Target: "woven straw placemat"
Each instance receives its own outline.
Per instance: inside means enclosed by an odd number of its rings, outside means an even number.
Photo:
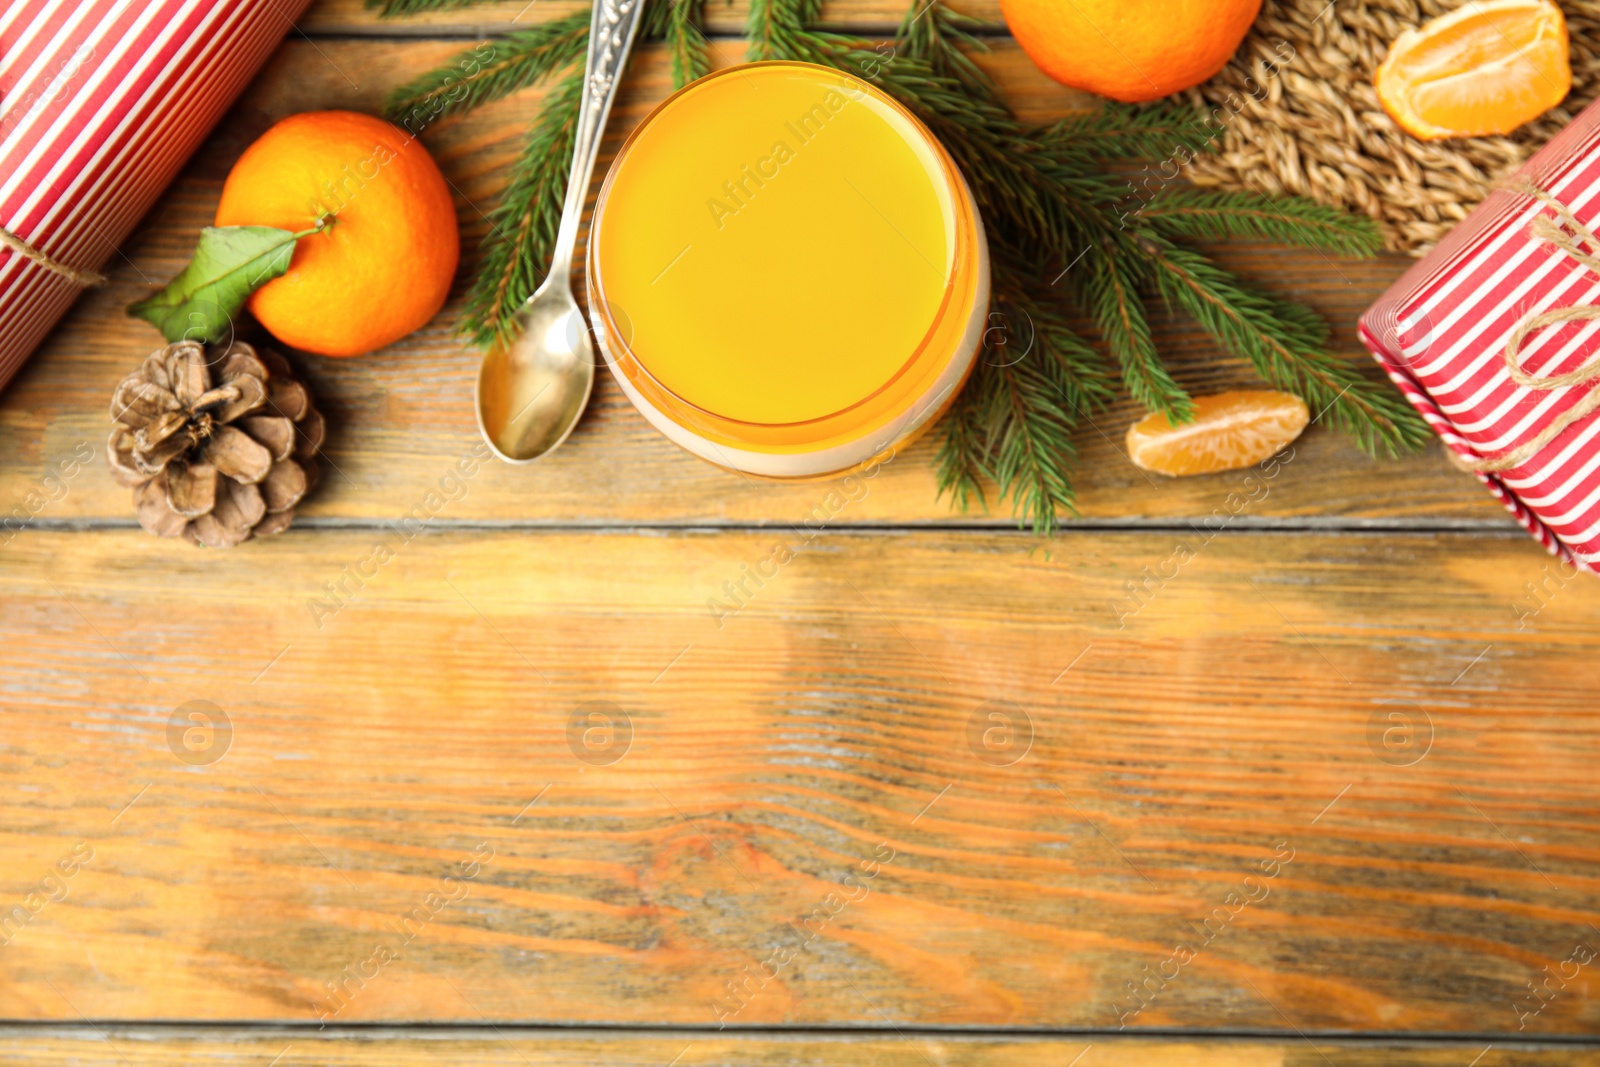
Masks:
[[[1258,20],[1233,61],[1222,73],[1188,94],[1224,128],[1215,141],[1218,152],[1199,155],[1183,172],[1197,185],[1252,188],[1263,192],[1301,195],[1368,214],[1382,224],[1388,249],[1421,256],[1488,193],[1492,183],[1508,174],[1563,127],[1600,91],[1600,0],[1565,0],[1560,4],[1569,24],[1574,84],[1564,103],[1508,136],[1423,142],[1402,131],[1383,110],[1371,81],[1391,42],[1404,30],[1464,5],[1456,0],[1265,0]]]

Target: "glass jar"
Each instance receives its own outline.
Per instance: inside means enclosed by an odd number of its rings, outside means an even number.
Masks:
[[[692,453],[720,466],[772,478],[810,478],[849,471],[904,444],[936,420],[963,386],[982,340],[989,297],[989,263],[983,227],[966,182],[944,148],[909,111],[873,84],[828,67],[771,61],[727,68],[688,85],[658,106],[628,138],[611,167],[594,209],[587,259],[588,302],[601,354],[629,399],[659,431]]]

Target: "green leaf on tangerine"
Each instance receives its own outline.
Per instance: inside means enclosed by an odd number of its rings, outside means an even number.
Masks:
[[[297,239],[320,231],[322,224],[300,233],[264,226],[209,227],[202,229],[194,258],[162,291],[128,306],[128,315],[147,319],[159,328],[169,343],[187,339],[209,344],[228,335],[234,317],[257,288],[288,270]]]

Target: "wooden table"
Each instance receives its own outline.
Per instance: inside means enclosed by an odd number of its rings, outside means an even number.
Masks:
[[[92,291],[0,399],[0,501],[46,500],[22,531],[0,538],[0,915],[0,1059],[45,1063],[317,1063],[1023,1065],[1274,1063],[1492,1065],[1600,1063],[1600,960],[1579,961],[1600,944],[1600,731],[1596,724],[1600,584],[1560,573],[1479,487],[1433,451],[1402,462],[1375,462],[1318,428],[1243,507],[1244,473],[1159,483],[1133,469],[1114,444],[1135,413],[1123,403],[1081,436],[1082,518],[1048,544],[1014,529],[1006,513],[959,515],[936,499],[928,444],[917,445],[812,530],[829,486],[754,484],[687,457],[650,429],[602,374],[590,413],[558,455],[528,470],[485,464],[458,484],[448,478],[477,442],[469,400],[477,356],[452,338],[457,305],[401,344],[358,360],[302,359],[332,428],[322,487],[289,534],[219,554],[146,537],[102,464],[110,389],[159,339],[122,306],[180,269],[241,148],[282,115],[330,107],[377,111],[391,88],[492,31],[573,10],[572,0],[540,0],[381,23],[353,0],[316,6]],[[533,91],[428,131],[473,247],[541,95]],[[1226,250],[1232,267],[1309,300],[1337,324],[1339,352],[1361,363],[1353,320],[1405,264],[1397,258],[1340,264],[1267,246]],[[1008,39],[983,60],[1025,116],[1044,119],[1087,103],[1041,77]],[[1195,392],[1251,381],[1188,324],[1169,324],[1158,340]],[[232,728],[223,759],[185,763],[168,721],[193,700],[220,706]],[[668,88],[663,51],[647,44],[611,129],[613,144]],[[706,604],[782,542],[797,556],[719,626]],[[333,612],[311,609],[382,540],[396,555]],[[900,13],[888,0],[840,0],[830,20],[887,35]],[[710,10],[718,63],[741,56],[742,3]],[[63,483],[43,481],[79,448],[95,457]],[[409,513],[427,519],[409,540],[391,525]]]

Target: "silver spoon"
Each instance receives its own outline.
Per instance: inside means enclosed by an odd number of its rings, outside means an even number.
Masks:
[[[586,406],[595,379],[594,351],[587,324],[573,296],[571,281],[572,256],[601,138],[644,5],[644,0],[595,0],[571,171],[549,272],[542,284],[515,314],[510,340],[495,345],[483,359],[477,381],[475,400],[479,428],[493,452],[508,463],[528,463],[552,451],[567,438]]]

